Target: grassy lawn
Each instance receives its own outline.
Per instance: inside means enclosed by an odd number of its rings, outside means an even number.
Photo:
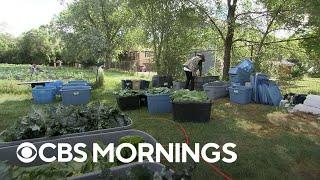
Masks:
[[[180,123],[185,129],[190,138],[191,144],[196,143],[202,143],[214,142],[221,145],[230,142],[237,144],[235,151],[238,155],[238,160],[232,164],[228,164],[220,162],[216,164],[221,170],[235,179],[315,179],[320,177],[320,120],[311,115],[305,114],[288,114],[284,109],[280,109],[276,107],[254,104],[244,105],[233,105],[227,98],[219,100],[213,102],[211,121],[208,123]],[[24,115],[30,111],[32,107],[38,106],[32,104],[30,87],[15,85],[19,80],[0,80],[0,130],[4,129],[19,117]],[[133,119],[134,127],[135,128],[149,133],[162,144],[167,144],[170,142],[184,142],[184,137],[177,127],[177,124],[173,122],[171,114],[157,115],[149,115],[146,108],[140,108],[142,109],[126,112]],[[138,78],[150,79],[149,74],[137,74],[114,71],[107,71],[105,74],[105,87],[93,91],[92,101],[100,101],[110,105],[115,105],[115,98],[113,93],[116,89],[120,89],[120,80],[127,78],[133,79]],[[306,79],[296,82],[290,87],[285,87],[286,91],[303,93],[314,92],[320,93],[319,79]],[[201,162],[196,167],[194,173],[194,179],[223,179],[205,163]],[[85,72],[83,76],[88,77],[91,81],[94,80],[94,73]],[[181,164],[171,164],[163,162],[174,169],[181,168]]]

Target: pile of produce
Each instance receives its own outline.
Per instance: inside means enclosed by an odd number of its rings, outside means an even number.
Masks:
[[[121,90],[117,92],[115,92],[115,95],[117,95],[121,97],[127,97],[141,95],[145,93],[143,91],[133,90],[128,89],[124,89],[122,90]]]
[[[202,91],[192,91],[185,89],[183,90],[179,90],[174,92],[171,96],[172,101],[175,102],[208,102],[209,100],[209,99],[206,93]]]
[[[169,88],[165,87],[160,87],[156,88],[153,88],[148,90],[147,93],[147,94],[154,95],[159,95],[170,94],[171,92],[171,90]]]
[[[102,104],[95,104],[88,106],[62,106],[46,108],[43,110],[38,109],[34,109],[33,112],[17,121],[10,127],[1,133],[2,139],[7,142],[12,141],[36,138],[48,136],[55,136],[73,133],[77,133],[103,129],[111,128],[128,125],[130,123],[128,118],[121,112],[119,110],[112,107],[105,106]]]

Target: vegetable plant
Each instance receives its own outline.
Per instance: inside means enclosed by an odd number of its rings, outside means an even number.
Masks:
[[[169,88],[165,87],[160,87],[156,88],[153,88],[148,90],[147,93],[148,94],[155,95],[159,95],[170,94],[171,92],[171,90]]]
[[[1,133],[1,135],[4,141],[13,141],[50,136],[65,135],[63,134],[77,133],[110,128],[128,125],[129,121],[127,117],[121,112],[117,109],[98,103],[98,104],[89,105],[81,106],[62,106],[45,108],[42,112],[42,110],[34,109],[34,111],[27,116],[23,117],[18,121]]]
[[[132,90],[126,89],[122,89],[124,90],[121,90],[117,92],[115,92],[115,94],[121,97],[127,97],[141,95],[145,93],[142,91]]]
[[[179,90],[174,92],[171,96],[172,101],[175,102],[208,102],[209,100],[209,99],[206,93],[202,91],[192,91],[185,89],[181,90]]]

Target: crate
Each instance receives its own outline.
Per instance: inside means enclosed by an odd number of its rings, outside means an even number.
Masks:
[[[252,98],[252,89],[251,87],[241,86],[232,86],[228,88],[230,89],[229,90],[230,100],[232,103],[241,104],[247,104],[251,102]]]
[[[53,86],[46,86],[48,87],[42,86],[37,86],[32,89],[33,102],[36,104],[48,104],[54,102],[55,98],[55,96],[56,88]]]
[[[86,104],[90,101],[91,95],[91,87],[89,86],[65,86],[61,89],[62,103],[65,105],[77,105]]]
[[[172,76],[169,75],[163,76],[156,75],[152,77],[152,87],[166,87],[171,88],[173,85],[173,80]]]
[[[175,81],[173,81],[173,89],[175,90],[179,90],[184,88],[185,86],[185,82]]]
[[[142,80],[140,82],[140,89],[143,90],[148,89],[150,84],[150,81]]]
[[[228,95],[228,88],[229,84],[225,82],[221,81],[214,81],[216,82],[212,82],[204,84],[203,87],[204,90],[210,99],[213,100],[218,99],[224,97]]]
[[[131,110],[138,109],[140,106],[140,99],[138,95],[136,96],[121,97],[119,96],[117,97],[117,101],[118,107],[122,110]]]
[[[131,80],[121,80],[122,85],[122,89],[131,89],[133,88],[132,85],[133,87],[132,82]]]
[[[170,96],[169,94],[159,95],[153,95],[147,94],[147,100],[148,108],[148,112],[152,114],[163,113],[170,113],[172,110],[172,105],[171,101]]]
[[[195,81],[194,79],[195,85],[195,90],[203,91],[203,85],[207,83],[217,81],[219,78],[219,76],[205,76],[201,77],[195,77]]]
[[[132,80],[132,89],[135,90],[140,90],[140,80]]]

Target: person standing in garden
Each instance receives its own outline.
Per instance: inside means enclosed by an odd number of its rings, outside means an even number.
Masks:
[[[196,75],[197,77],[197,73],[199,70],[199,74],[201,77],[202,73],[202,64],[205,60],[205,56],[202,54],[198,53],[197,55],[191,58],[186,62],[182,65],[184,66],[183,69],[185,72],[186,76],[185,89],[194,90],[194,81]]]

